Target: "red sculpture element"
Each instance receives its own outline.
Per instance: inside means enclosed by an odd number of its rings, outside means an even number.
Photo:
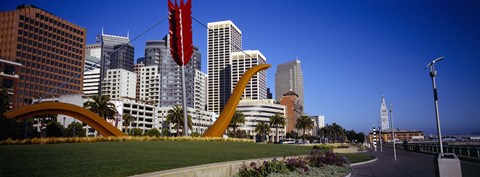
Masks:
[[[170,49],[172,56],[176,63],[180,66],[186,65],[189,61],[193,53],[192,31],[191,6],[191,0],[189,0],[185,3],[181,0],[180,1],[180,7],[175,0],[175,4],[168,0],[169,22],[170,44]]]

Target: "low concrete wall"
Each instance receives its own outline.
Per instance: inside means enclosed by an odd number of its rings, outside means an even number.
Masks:
[[[253,159],[225,162],[209,164],[195,166],[180,168],[149,173],[137,175],[134,175],[134,177],[230,177],[237,173],[242,166],[244,164],[248,165],[252,162],[259,164],[263,163],[263,161],[273,160],[273,157],[271,158]]]

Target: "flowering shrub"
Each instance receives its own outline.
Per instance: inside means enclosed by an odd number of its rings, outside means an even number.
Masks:
[[[311,152],[311,153],[307,158],[308,161],[310,166],[317,167],[321,167],[324,165],[332,165],[341,166],[347,162],[344,158],[340,156],[336,156],[336,155],[328,151],[324,153],[324,154],[317,150],[315,150]]]
[[[324,153],[318,150],[314,150],[306,157],[299,157],[289,158],[282,161],[279,161],[275,159],[271,161],[264,161],[262,165],[258,166],[257,164],[253,162],[248,166],[244,164],[239,171],[235,176],[244,177],[261,177],[268,176],[271,174],[274,176],[290,176],[294,174],[297,175],[301,175],[324,176],[319,174],[323,172],[321,171],[327,172],[327,170],[329,174],[336,174],[332,176],[340,176],[349,172],[348,163],[345,158],[341,156],[337,156],[329,151]],[[339,172],[332,173],[332,168],[334,172],[336,170]]]

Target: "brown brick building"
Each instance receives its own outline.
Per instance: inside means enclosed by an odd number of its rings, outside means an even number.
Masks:
[[[280,104],[285,106],[286,112],[286,117],[287,121],[286,130],[288,132],[295,130],[295,125],[296,121],[303,113],[303,108],[300,103],[298,94],[292,91],[288,91],[290,92],[285,93],[281,99],[280,100]]]
[[[403,142],[404,140],[411,141],[423,141],[424,139],[424,134],[422,131],[416,130],[407,130],[399,129],[395,128],[394,130],[396,142]],[[387,130],[382,131],[382,142],[392,142],[392,133],[391,129],[387,129]],[[370,143],[373,142],[373,132],[370,132],[368,136],[368,140],[366,140]],[[379,133],[378,129],[376,132],[375,130],[375,135],[376,139],[378,139],[380,131]]]
[[[82,93],[82,76],[84,68],[84,61],[86,30],[83,28],[58,17],[51,13],[30,5],[20,5],[16,10],[0,12],[0,54],[0,58],[2,59],[20,63],[22,66],[19,73],[19,80],[17,93],[13,96],[12,101],[16,104],[12,107],[24,106],[32,99],[37,99],[65,83],[66,85],[53,92],[52,95],[57,96],[63,94]],[[71,79],[73,80],[67,83]]]

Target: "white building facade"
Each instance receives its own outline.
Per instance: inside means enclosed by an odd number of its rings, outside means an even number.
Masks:
[[[215,112],[216,114],[220,114],[229,98],[231,93],[231,63],[230,54],[233,52],[241,51],[242,47],[242,34],[239,28],[231,21],[227,19],[227,21],[212,22],[208,24],[208,35],[207,40],[208,62],[207,66],[208,82],[208,97],[207,110],[211,112]]]
[[[100,59],[95,57],[86,55],[85,58],[84,76],[83,79],[83,92],[85,96],[89,96],[98,95],[99,86],[100,82]]]
[[[232,92],[236,85],[242,76],[246,71],[254,66],[266,63],[266,59],[264,55],[260,51],[256,50],[246,50],[242,52],[234,52],[230,54],[232,66],[231,79],[232,81],[231,88]],[[252,77],[243,92],[242,97],[244,99],[262,100],[267,99],[267,75],[266,70],[259,72]]]
[[[318,132],[321,128],[325,127],[325,116],[323,115],[318,115],[314,116],[309,116],[309,118],[311,118],[313,120],[314,124],[314,129],[310,131],[310,134],[314,136],[318,136]]]
[[[190,136],[192,132],[196,132],[202,134],[213,124],[215,113],[202,110],[198,109],[188,108],[187,111],[187,115],[190,115],[192,118],[192,129],[189,129],[188,135],[189,134]],[[175,128],[173,123],[168,124],[166,123],[168,112],[168,110],[172,109],[172,107],[159,107],[158,110],[158,115],[160,119],[161,122],[163,122],[163,128],[167,128],[168,129],[170,133],[177,133],[176,130],[176,126]],[[183,131],[181,127],[179,131]]]
[[[245,117],[245,124],[238,127],[237,129],[241,130],[245,130],[247,134],[255,138],[256,135],[255,128],[258,122],[266,122],[270,123],[270,117],[275,116],[273,115],[279,114],[286,118],[286,111],[284,105],[276,104],[275,100],[258,100],[244,99],[239,102],[237,109],[238,111],[242,112]],[[278,127],[278,131],[279,139],[284,139],[286,135],[286,131],[285,126],[280,126],[282,127]],[[272,127],[271,125],[270,132],[266,138],[273,141],[275,135],[276,129],[273,125]]]
[[[194,103],[193,108],[195,109],[206,110],[207,98],[207,74],[206,74],[199,70],[196,70],[195,72],[194,83]]]
[[[136,94],[136,74],[133,72],[123,69],[110,69],[106,71],[106,76],[103,83],[102,84],[102,95],[108,95],[112,100],[115,99],[119,99],[123,97],[134,98],[135,98]]]

